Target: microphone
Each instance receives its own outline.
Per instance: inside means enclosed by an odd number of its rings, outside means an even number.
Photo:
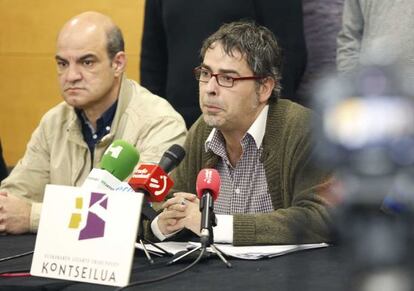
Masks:
[[[185,155],[185,151],[181,146],[174,144],[164,153],[158,165],[147,163],[140,163],[137,170],[128,181],[129,186],[136,192],[144,195],[147,199],[143,203],[141,215],[142,218],[140,222],[142,224],[143,218],[152,221],[158,214],[151,206],[149,202],[159,202],[163,200],[173,185],[173,181],[169,177],[167,173],[176,167],[183,159]],[[140,226],[138,234],[138,239],[147,257],[152,265],[153,261],[143,242],[145,241],[168,255],[168,252],[160,247],[145,239],[142,234],[141,228]]]
[[[117,190],[118,187],[125,188],[122,182],[133,170],[139,159],[139,154],[136,148],[130,144],[122,140],[115,140],[108,148],[105,152],[100,163],[100,169],[93,168],[85,180],[82,186],[83,188],[87,188],[95,190]]]
[[[202,169],[197,176],[196,187],[197,194],[200,200],[200,212],[202,213],[201,220],[200,230],[201,234],[200,240],[203,246],[206,247],[213,243],[213,237],[212,226],[215,226],[215,217],[213,212],[214,208],[214,200],[217,199],[220,188],[221,181],[220,176],[217,170],[213,169]]]
[[[186,153],[184,149],[180,145],[174,144],[165,152],[161,159],[159,163],[159,166],[167,173],[171,172],[174,168],[178,166],[184,158]]]
[[[106,170],[118,179],[122,181],[130,175],[135,167],[139,160],[139,154],[136,148],[130,144],[122,140],[115,140],[108,148],[105,152],[101,160],[101,169]]]
[[[162,202],[174,184],[167,174],[169,172],[179,165],[179,164],[183,159],[185,155],[185,151],[181,146],[174,144],[164,153],[158,165],[147,163],[140,163],[136,172],[132,176],[128,182],[134,191],[144,193],[149,201],[154,202]]]
[[[214,169],[202,169],[197,176],[196,185],[196,191],[200,201],[201,222],[200,229],[201,234],[200,237],[200,246],[197,247],[182,254],[182,252],[178,252],[168,264],[171,264],[193,253],[198,250],[201,250],[201,252],[196,260],[196,262],[201,259],[202,256],[206,254],[206,248],[210,247],[215,254],[225,263],[228,268],[232,267],[230,263],[225,258],[218,248],[216,248],[214,244],[214,236],[212,227],[217,225],[215,216],[213,211],[214,209],[214,200],[217,199],[220,188],[221,180],[218,171]]]

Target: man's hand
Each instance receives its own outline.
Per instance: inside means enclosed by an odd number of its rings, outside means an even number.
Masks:
[[[174,197],[166,201],[163,205],[163,212],[159,215],[158,222],[158,226],[161,232],[165,235],[167,235],[182,229],[186,228],[198,235],[200,235],[201,214],[199,210],[199,200],[194,194],[188,193],[180,192],[174,194]]]
[[[28,202],[22,199],[4,192],[0,192],[0,233],[19,234],[29,232],[30,228],[30,223],[31,203]]]

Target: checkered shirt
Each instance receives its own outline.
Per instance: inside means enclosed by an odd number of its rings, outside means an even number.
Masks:
[[[263,163],[260,162],[260,156],[263,150],[262,146],[257,148],[256,143],[252,135],[247,132],[241,141],[243,153],[235,167],[232,166],[228,158],[225,147],[225,141],[223,136],[219,130],[215,130],[212,139],[206,142],[205,146],[206,150],[210,150],[220,157],[219,161],[216,167],[221,177],[221,186],[219,195],[214,206],[216,214],[254,213],[264,213],[273,211],[273,207],[267,184]]]

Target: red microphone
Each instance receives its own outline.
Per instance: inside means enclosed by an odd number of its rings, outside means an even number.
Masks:
[[[213,212],[214,208],[214,200],[217,199],[220,188],[221,181],[220,176],[217,170],[213,169],[202,169],[199,173],[197,177],[196,188],[198,196],[200,200],[200,212],[202,213],[200,229],[201,235],[200,240],[203,246],[208,246],[213,243],[214,239],[213,238],[212,226],[216,225],[215,217]]]
[[[164,171],[163,169],[156,164],[140,163],[136,172],[132,176],[128,182],[131,187],[137,192],[141,190],[145,191],[150,194],[147,195],[147,199],[152,202],[158,202],[163,201],[165,197],[169,192],[174,183]]]
[[[161,158],[158,166],[157,164],[143,163],[139,164],[136,172],[132,176],[128,182],[132,189],[137,192],[143,192],[149,201],[154,202],[162,202],[169,192],[169,191],[174,184],[167,173],[174,169],[183,159],[185,155],[185,151],[181,146],[174,144],[167,150]]]

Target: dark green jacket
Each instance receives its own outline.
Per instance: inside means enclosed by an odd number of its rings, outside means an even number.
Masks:
[[[276,103],[270,104],[265,134],[263,141],[263,154],[261,159],[264,164],[268,187],[270,193],[274,211],[269,213],[249,214],[234,214],[234,230],[233,245],[274,244],[281,244],[325,242],[329,240],[328,233],[331,220],[324,197],[328,188],[329,173],[316,167],[313,158],[314,145],[311,140],[311,123],[312,111],[290,101],[281,99]],[[181,191],[195,193],[196,178],[199,171],[204,168],[214,168],[218,161],[218,157],[211,152],[205,152],[204,144],[212,128],[206,125],[202,117],[191,127],[185,143],[186,157],[172,175],[172,179],[175,181],[174,192]]]

